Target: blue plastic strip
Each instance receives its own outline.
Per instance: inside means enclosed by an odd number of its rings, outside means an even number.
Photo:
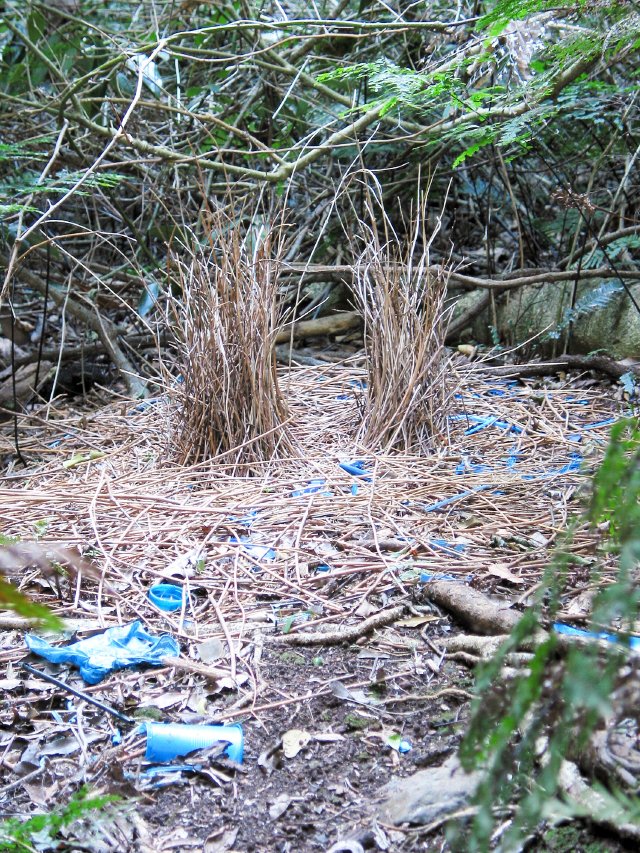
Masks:
[[[469,458],[466,455],[458,464],[455,469],[455,473],[459,475],[467,473],[481,473],[493,470],[491,466],[471,462]]]
[[[640,649],[640,637],[632,636],[627,638],[605,632],[594,632],[577,628],[561,623],[554,623],[553,627],[556,633],[573,636],[577,636],[588,639],[601,640],[613,643],[625,645],[634,650]]]
[[[464,552],[466,550],[466,546],[462,543],[452,544],[441,538],[437,538],[429,540],[429,544],[436,549],[451,553],[459,554]]]
[[[427,583],[431,581],[446,581],[464,583],[468,583],[472,580],[473,575],[469,574],[465,576],[455,576],[450,574],[437,572],[432,573],[427,571],[421,572],[419,582],[422,583]]]
[[[323,490],[326,484],[324,479],[319,478],[315,479],[309,480],[307,486],[301,489],[296,490],[291,493],[291,497],[298,497],[309,494],[319,493],[323,496],[333,496],[333,493],[327,489]]]
[[[341,468],[348,473],[354,476],[361,478],[365,481],[370,482],[371,480],[370,472],[365,469],[366,462],[359,460],[350,463],[346,462],[338,463]]]
[[[517,433],[522,433],[523,429],[516,425],[500,420],[495,416],[484,416],[460,414],[449,416],[449,420],[456,422],[463,421],[476,425],[465,430],[465,435],[472,435],[477,433],[483,429],[493,426],[499,429]]]
[[[582,425],[581,429],[586,430],[596,429],[598,428],[616,423],[617,418],[611,418],[600,421],[589,424]]]
[[[491,486],[485,484],[457,494],[448,498],[441,500],[429,505],[422,505],[421,508],[423,512],[431,512],[445,507],[459,500],[472,495],[478,492],[490,489]]]

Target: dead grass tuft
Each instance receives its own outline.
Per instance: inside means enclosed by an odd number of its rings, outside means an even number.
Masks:
[[[177,404],[171,427],[172,443],[181,464],[190,465],[215,460],[228,461],[231,467],[261,462],[291,452],[290,439],[285,427],[288,415],[287,406],[280,392],[275,361],[275,339],[283,324],[277,289],[277,232],[249,229],[245,233],[220,213],[211,222],[211,249],[197,250],[184,260],[184,250],[174,257],[175,283],[180,296],[171,299],[172,323],[177,345],[180,376],[172,385],[171,395]]]
[[[365,226],[365,247],[356,261],[355,290],[358,308],[364,318],[368,376],[360,438],[362,444],[371,449],[386,451],[395,450],[406,453],[430,450],[441,444],[447,435],[447,417],[451,409],[454,386],[445,340],[448,313],[444,306],[447,281],[446,270],[436,274],[430,269],[429,247],[434,235],[427,236],[424,205],[411,224],[405,245],[386,220],[383,238],[375,225]]]

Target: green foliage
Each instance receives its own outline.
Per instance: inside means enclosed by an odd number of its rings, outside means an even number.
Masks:
[[[560,764],[569,755],[579,752],[596,726],[606,718],[620,669],[626,659],[625,641],[638,613],[639,594],[630,577],[640,558],[640,431],[635,420],[622,420],[613,427],[607,453],[593,481],[593,492],[587,518],[592,526],[608,524],[608,534],[602,543],[601,556],[616,555],[618,559],[615,583],[602,586],[594,601],[592,623],[595,632],[610,624],[620,625],[619,641],[602,648],[596,643],[572,646],[558,658],[559,636],[552,630],[541,636],[526,672],[509,681],[500,676],[506,656],[556,620],[572,562],[571,545],[577,521],[568,532],[565,548],[559,552],[546,573],[534,606],[525,613],[492,661],[479,670],[470,725],[461,745],[460,758],[465,768],[485,771],[475,799],[478,810],[470,829],[452,828],[451,839],[455,847],[471,851],[487,851],[500,807],[515,800],[517,807],[513,822],[502,842],[504,850],[517,849],[523,837],[539,822],[549,802],[556,797]],[[624,812],[624,820],[640,820],[637,807]],[[623,812],[624,795],[607,794]],[[565,812],[579,815],[580,811],[564,804]],[[593,570],[592,582],[597,582],[600,569]]]
[[[0,575],[0,607],[8,609],[27,619],[37,621],[42,627],[58,631],[63,629],[63,622],[45,606],[34,602],[22,593]]]
[[[563,311],[563,316],[554,329],[547,333],[546,338],[552,340],[558,340],[569,325],[581,318],[587,316],[597,310],[604,310],[611,303],[615,296],[624,290],[623,286],[618,282],[614,281],[605,281],[587,293],[577,301],[573,308],[568,307]]]
[[[23,821],[17,818],[11,818],[0,823],[0,850],[9,853],[19,853],[33,851],[35,847],[40,850],[49,850],[68,849],[65,841],[60,834],[63,829],[67,838],[72,830],[73,824],[91,816],[92,821],[96,821],[100,815],[108,817],[108,807],[119,802],[119,798],[113,795],[101,796],[92,795],[87,788],[81,788],[66,804],[49,813],[39,814]]]
[[[481,17],[478,23],[478,30],[490,30],[490,35],[497,35],[512,21],[521,20],[540,13],[557,9],[558,4],[552,0],[500,0],[491,4],[492,8]],[[582,8],[587,0],[580,0],[572,5]]]

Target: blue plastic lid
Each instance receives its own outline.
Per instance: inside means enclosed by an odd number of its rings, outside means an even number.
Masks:
[[[148,597],[151,602],[160,609],[167,612],[174,611],[182,607],[184,596],[184,592],[182,587],[172,584],[161,583],[151,587],[148,592]]]

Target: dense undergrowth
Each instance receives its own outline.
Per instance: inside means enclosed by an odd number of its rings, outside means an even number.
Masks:
[[[83,342],[106,354],[135,394],[144,390],[132,377],[149,369],[123,338],[137,335],[138,345],[155,346],[156,321],[162,322],[174,246],[190,245],[193,235],[206,247],[210,211],[218,206],[241,228],[259,231],[286,213],[287,235],[281,261],[329,265],[356,262],[344,225],[355,215],[366,221],[366,192],[349,175],[368,169],[380,184],[385,210],[401,240],[411,230],[405,215],[412,201],[429,189],[426,227],[437,236],[430,247],[431,263],[446,261],[472,278],[451,277],[449,294],[510,275],[510,289],[536,269],[553,272],[555,283],[570,290],[567,311],[556,319],[563,346],[569,344],[574,317],[607,307],[583,289],[593,281],[624,289],[639,277],[637,71],[634,60],[640,34],[640,14],[636,3],[586,0],[563,7],[541,0],[464,1],[455,8],[439,0],[417,4],[323,0],[314,6],[248,1],[158,4],[62,0],[52,3],[7,1],[0,23],[0,247],[5,270],[2,300],[14,305],[18,320],[34,328],[44,353],[54,355],[60,342],[60,312],[73,321]],[[280,282],[297,315],[324,310],[346,298],[334,275],[317,273]],[[481,303],[495,317],[496,305],[509,295],[497,286]],[[65,340],[62,361],[78,355],[74,340]],[[20,327],[12,333],[18,344],[27,342]]]

